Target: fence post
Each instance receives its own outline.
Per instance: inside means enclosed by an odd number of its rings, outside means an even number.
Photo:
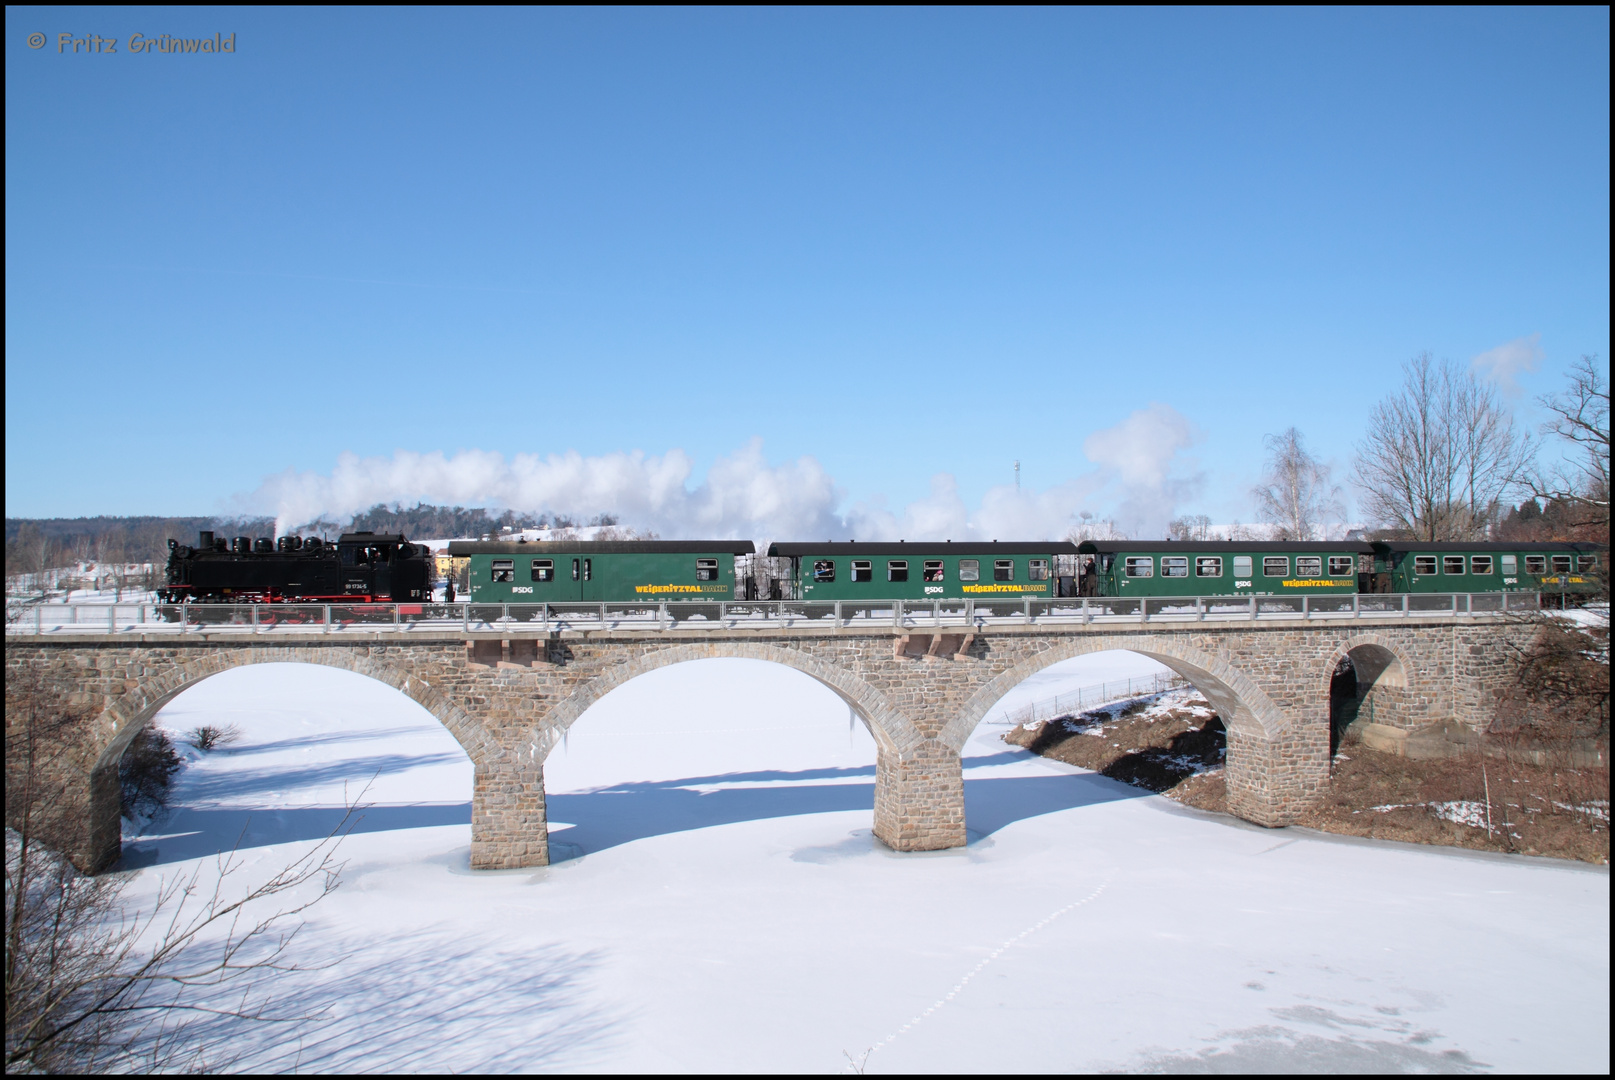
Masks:
[[[1205,616],[1204,605],[1204,598],[1196,596],[1195,601],[1195,606],[1197,621],[1204,621]]]
[[[1147,614],[1148,600],[1148,596],[1140,596],[1140,620],[1141,624],[1146,623],[1148,618]]]
[[[116,634],[116,604],[109,607],[109,633]]]
[[[1029,626],[1032,621],[1031,605],[1032,601],[1028,598],[1023,598],[1023,622]]]
[[[35,606],[35,629],[36,635],[42,634],[42,616],[43,602]]]
[[[1092,617],[1089,606],[1089,597],[1083,597],[1081,607],[1081,617],[1083,625],[1087,625],[1091,623]]]
[[[251,605],[251,620],[252,632],[256,635],[259,631],[259,616],[258,605],[255,603]]]
[[[1250,598],[1250,620],[1254,622],[1257,618],[1258,608],[1256,595],[1252,594]]]
[[[1309,595],[1303,594],[1302,599],[1303,603],[1302,608],[1302,615],[1304,620],[1310,619]]]
[[[468,602],[460,604],[462,611],[462,624],[463,632],[469,633],[469,604]]]
[[[323,607],[324,633],[329,634],[331,630],[331,605],[326,603]]]
[[[1352,611],[1354,619],[1360,618],[1361,614],[1360,607],[1360,594],[1354,592],[1353,597],[1353,604]]]
[[[1408,617],[1410,614],[1410,594],[1404,593],[1402,596],[1402,613],[1404,617]]]

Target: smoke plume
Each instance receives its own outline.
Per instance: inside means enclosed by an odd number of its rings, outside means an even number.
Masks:
[[[759,438],[714,462],[701,484],[691,486],[695,463],[681,449],[654,456],[638,451],[586,456],[577,453],[505,455],[473,449],[456,453],[399,451],[387,458],[343,454],[329,474],[290,470],[267,478],[256,491],[233,500],[239,512],[272,514],[282,535],[316,520],[344,521],[378,504],[435,503],[564,515],[579,520],[610,512],[625,525],[669,538],[820,539],[1063,539],[1098,496],[1119,503],[1139,528],[1163,527],[1177,501],[1199,482],[1170,475],[1174,457],[1194,440],[1187,419],[1158,404],[1087,440],[1084,450],[1098,467],[1040,492],[1005,485],[989,489],[974,510],[965,503],[952,474],[935,474],[929,495],[894,511],[878,499],[843,509],[846,494],[811,455],[770,465]]]

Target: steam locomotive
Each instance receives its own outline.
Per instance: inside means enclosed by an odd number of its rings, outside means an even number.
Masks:
[[[164,603],[200,602],[223,603],[420,601],[430,599],[431,553],[423,546],[411,544],[403,534],[346,533],[333,543],[314,537],[285,536],[276,540],[240,536],[232,540],[202,530],[196,548],[169,539],[166,587],[158,591]]]

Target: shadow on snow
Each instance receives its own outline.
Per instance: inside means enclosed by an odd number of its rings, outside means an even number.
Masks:
[[[875,767],[791,771],[771,770],[620,784],[584,792],[551,794],[546,798],[548,820],[570,825],[551,834],[557,861],[605,850],[640,839],[735,823],[843,811],[873,811]],[[342,808],[180,809],[160,825],[163,835],[132,840],[125,847],[123,867],[132,868],[212,856],[235,845],[242,849],[325,838],[342,821]],[[1056,812],[1151,795],[1146,791],[1091,773],[964,780],[967,821],[971,831],[986,837],[1015,822]],[[355,834],[470,824],[471,803],[424,805],[371,805],[362,809],[352,830]],[[1020,760],[1024,751],[965,759],[966,769]],[[279,774],[279,784],[294,786],[308,781],[303,772]],[[248,776],[249,790],[267,790],[275,786],[256,774]],[[238,795],[242,788],[220,776],[209,782]],[[868,782],[803,783],[869,777]],[[716,787],[750,783],[768,787]]]

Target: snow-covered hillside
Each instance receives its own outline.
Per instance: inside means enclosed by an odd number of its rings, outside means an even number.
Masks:
[[[1557,863],[1370,844],[1207,817],[1115,782],[1009,748],[984,724],[967,750],[968,848],[925,854],[894,854],[871,837],[874,743],[838,698],[803,675],[759,662],[711,659],[653,673],[621,687],[586,714],[546,766],[557,865],[528,871],[473,873],[468,868],[471,764],[442,727],[404,696],[346,671],[271,664],[223,673],[178,697],[159,717],[175,733],[205,722],[240,725],[240,742],[200,758],[179,778],[173,815],[126,847],[136,899],[242,836],[248,874],[265,875],[320,839],[341,816],[340,804],[373,776],[363,820],[346,842],[343,888],[310,911],[296,957],[313,969],[283,978],[282,1001],[325,1016],[294,1025],[226,1025],[212,1041],[243,1055],[237,1067],[273,1070],[593,1070],[841,1072],[1127,1070],[1608,1071],[1609,920],[1607,872]],[[1027,700],[1142,670],[1138,657],[1111,654],[1074,661],[1019,691]]]

